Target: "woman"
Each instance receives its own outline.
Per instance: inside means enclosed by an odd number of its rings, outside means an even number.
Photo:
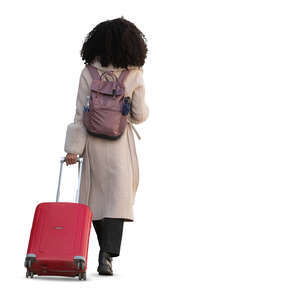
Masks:
[[[76,163],[78,154],[84,158],[80,191],[79,202],[87,205],[91,208],[93,215],[93,226],[96,232],[100,248],[98,260],[99,264],[97,271],[101,275],[113,275],[112,264],[112,257],[119,256],[124,221],[134,221],[133,206],[139,180],[139,169],[133,130],[138,135],[132,123],[139,124],[148,118],[149,110],[144,98],[145,92],[142,67],[144,64],[147,52],[147,47],[143,33],[132,23],[122,17],[100,23],[87,35],[81,50],[81,56],[84,62],[97,68],[99,74],[106,71],[113,71],[117,77],[124,69],[128,69],[129,73],[124,83],[125,89],[125,95],[131,97],[131,106],[128,118],[129,122],[124,132],[118,140],[110,140],[90,135],[83,124],[83,110],[90,92],[92,78],[86,65],[81,73],[78,90],[74,122],[68,125],[67,129],[64,149],[67,154],[66,159],[67,165]]]

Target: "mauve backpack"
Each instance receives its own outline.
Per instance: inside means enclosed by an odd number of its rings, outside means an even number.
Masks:
[[[84,108],[83,117],[83,123],[89,134],[99,137],[114,140],[120,138],[126,128],[128,115],[130,111],[130,98],[125,96],[125,89],[124,82],[130,70],[123,70],[118,78],[113,71],[108,71],[104,72],[100,75],[95,67],[91,65],[86,65],[92,77],[91,92],[87,99],[88,103]],[[107,76],[111,77],[112,81],[103,79]]]

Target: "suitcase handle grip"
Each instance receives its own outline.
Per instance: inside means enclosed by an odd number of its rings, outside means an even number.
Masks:
[[[76,193],[75,203],[79,203],[79,195],[80,189],[81,177],[82,171],[83,157],[79,157],[77,158],[78,168],[78,184],[77,188]],[[61,157],[60,160],[60,168],[59,175],[57,192],[56,197],[56,202],[59,202],[60,195],[60,191],[62,174],[63,166],[64,162],[66,162],[66,157]]]
[[[77,161],[75,162],[80,162],[81,161],[82,162],[83,161],[83,157],[77,157]],[[61,164],[62,163],[66,161],[66,157],[61,157],[60,162],[61,160]]]

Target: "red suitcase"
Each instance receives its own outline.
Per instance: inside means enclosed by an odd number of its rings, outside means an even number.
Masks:
[[[32,225],[29,243],[25,260],[25,267],[27,268],[26,277],[32,277],[36,274],[41,276],[46,275],[51,276],[55,275],[73,277],[78,276],[80,281],[82,279],[86,280],[86,274],[90,231],[91,227],[92,215],[90,208],[86,205],[78,203],[83,157],[78,158],[78,185],[76,195],[76,203],[66,202],[59,202],[61,178],[62,171],[65,158],[63,157],[60,162],[60,169],[58,186],[56,198],[56,202],[52,202],[40,203],[36,208]]]

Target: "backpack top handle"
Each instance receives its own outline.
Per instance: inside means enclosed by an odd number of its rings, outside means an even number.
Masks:
[[[87,67],[91,75],[93,80],[97,80],[101,81],[103,76],[106,74],[110,76],[110,77],[114,79],[114,81],[117,81],[123,85],[123,84],[129,73],[129,70],[125,69],[122,71],[119,77],[116,76],[113,71],[106,71],[104,72],[100,75],[98,71],[97,72],[97,68],[91,65],[87,65]]]
[[[113,71],[104,71],[100,76],[100,81],[102,80],[103,76],[106,76],[107,75],[113,79],[113,81],[118,81],[118,77],[115,75]]]

